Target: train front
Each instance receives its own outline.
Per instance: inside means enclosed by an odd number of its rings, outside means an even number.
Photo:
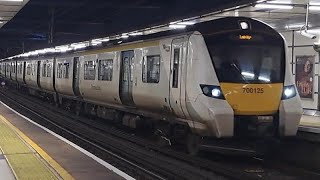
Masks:
[[[219,82],[215,85],[205,84],[200,84],[203,94],[207,97],[214,99],[215,103],[211,108],[212,114],[218,120],[215,122],[217,134],[223,137],[225,132],[232,132],[226,129],[231,127],[225,124],[232,113],[233,119],[233,136],[292,136],[296,135],[302,112],[301,102],[295,86],[291,71],[291,66],[286,51],[287,47],[284,38],[277,32],[262,22],[247,18],[235,17],[232,18],[224,18],[217,22],[216,26],[222,25],[221,30],[213,33],[202,33],[214,67],[215,74]],[[222,108],[225,113],[225,120],[223,114],[219,115],[219,100],[222,107],[222,101],[228,104],[231,108],[233,112],[228,114],[227,108]],[[227,136],[231,135],[226,133]]]

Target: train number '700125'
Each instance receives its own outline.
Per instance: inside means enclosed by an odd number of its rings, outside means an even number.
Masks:
[[[260,94],[264,93],[264,88],[241,88],[243,89],[243,93],[256,93]]]

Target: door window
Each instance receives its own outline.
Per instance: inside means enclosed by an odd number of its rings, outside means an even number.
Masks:
[[[42,77],[46,77],[47,75],[47,64],[45,63],[43,64],[42,73]]]
[[[178,88],[179,71],[179,67],[180,55],[180,48],[176,48],[178,49],[174,49],[173,66],[173,78],[172,87],[174,88]]]

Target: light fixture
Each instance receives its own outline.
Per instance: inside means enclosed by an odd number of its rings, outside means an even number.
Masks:
[[[36,51],[34,51],[30,52],[31,57],[32,56],[40,54]]]
[[[128,34],[131,36],[135,36],[142,35],[144,34],[141,32],[133,32]]]
[[[121,38],[128,38],[130,36],[127,34],[122,34]]]
[[[316,11],[320,11],[320,6],[316,6],[312,5],[310,7],[309,5],[309,10]]]
[[[262,4],[257,4],[254,6],[255,8],[268,9],[285,9],[289,10],[294,8],[293,7],[292,5],[283,5],[277,4],[266,3]]]
[[[170,27],[168,28],[175,29],[182,29],[186,28],[186,25],[173,24],[168,26]]]
[[[58,52],[66,52],[72,50],[68,45],[64,46],[59,46],[55,48],[55,51]]]
[[[282,100],[290,99],[291,98],[295,97],[297,93],[294,85],[289,85],[291,86],[285,86],[283,91]]]
[[[295,29],[298,28],[296,29],[300,28],[299,29],[303,27],[305,25],[303,24],[290,24],[286,26],[288,30],[289,29]],[[310,27],[310,26],[309,25],[309,27]]]
[[[3,24],[5,22],[1,21],[0,20],[0,24]]]
[[[244,22],[240,22],[240,26],[242,30],[250,29],[249,28],[249,24],[247,22],[243,21]]]
[[[268,3],[275,4],[292,4],[292,0],[275,0],[271,1],[266,2]]]
[[[200,87],[201,88],[204,95],[210,97],[218,99],[222,99],[224,100],[225,98],[220,87],[220,86],[211,85],[207,85],[201,84]]]
[[[70,45],[72,46],[71,47],[75,50],[81,49],[87,47],[87,44],[85,43],[76,43],[78,44],[75,43]]]
[[[47,48],[43,50],[47,53],[55,53],[56,52],[55,48]]]
[[[23,2],[25,0],[0,0],[1,2],[5,1],[10,2]]]
[[[99,39],[95,39],[91,40],[91,45],[93,46],[97,46],[102,44],[102,41]]]
[[[193,25],[197,22],[191,21],[186,21],[177,23],[179,25]]]
[[[101,42],[107,42],[111,40],[108,38],[103,38],[102,37]]]
[[[219,88],[216,88],[212,89],[212,96],[215,97],[219,97],[221,94],[221,90]]]

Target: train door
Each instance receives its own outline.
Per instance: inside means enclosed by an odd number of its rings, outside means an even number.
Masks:
[[[79,81],[79,75],[80,71],[78,70],[80,70],[79,57],[74,57],[73,62],[73,91],[76,96],[80,96]]]
[[[41,68],[41,61],[37,61],[37,84],[39,88],[41,88],[40,84],[40,80]]]
[[[170,96],[169,100],[172,111],[178,116],[182,118],[186,117],[185,116],[181,104],[182,106],[181,99],[181,95],[183,94],[182,89],[183,91],[181,79],[182,71],[182,64],[184,56],[183,53],[184,42],[184,38],[173,39],[172,44],[171,52],[170,67],[171,71],[170,72]]]
[[[119,91],[121,102],[126,105],[133,106],[134,104],[132,95],[133,77],[133,65],[134,51],[132,50],[128,51],[125,51],[121,52],[121,58],[120,77],[120,86]]]

